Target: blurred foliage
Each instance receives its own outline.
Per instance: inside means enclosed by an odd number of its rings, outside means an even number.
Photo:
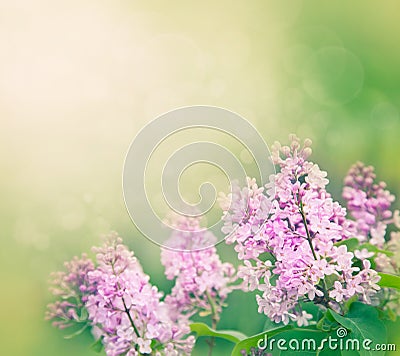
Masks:
[[[323,2],[318,1],[190,2],[154,2],[74,0],[57,2],[21,0],[1,3],[0,37],[2,41],[0,96],[1,129],[0,134],[2,245],[0,252],[2,289],[0,304],[1,353],[5,355],[89,355],[90,335],[85,334],[72,341],[64,340],[61,333],[43,320],[45,306],[50,298],[47,288],[47,279],[50,272],[61,268],[63,262],[99,243],[99,235],[116,229],[141,260],[145,270],[162,290],[168,291],[171,286],[164,278],[159,259],[159,248],[141,236],[134,228],[124,207],[121,188],[121,173],[124,156],[131,141],[140,128],[157,115],[182,105],[205,104],[221,106],[241,114],[256,126],[270,145],[274,140],[286,141],[288,133],[295,132],[302,138],[309,137],[315,142],[313,160],[329,173],[331,193],[339,200],[343,176],[354,161],[360,160],[375,166],[380,179],[387,181],[390,190],[400,197],[399,158],[400,47],[398,39],[400,29],[398,2],[347,1]],[[259,333],[266,319],[257,313],[254,295],[235,292],[228,300],[232,307],[222,315],[220,327],[240,330],[246,334]],[[400,346],[400,323],[388,323],[390,340]],[[234,261],[235,255],[229,246],[218,245],[223,259]],[[220,342],[214,355],[226,355],[230,343]],[[194,355],[203,355],[206,344],[201,338]]]

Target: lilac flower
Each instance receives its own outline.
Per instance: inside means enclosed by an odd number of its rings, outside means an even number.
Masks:
[[[365,303],[400,310],[395,302],[400,293],[379,286],[380,276],[377,271],[399,274],[400,270],[400,232],[394,230],[388,238],[386,231],[394,226],[400,229],[400,212],[390,210],[394,199],[383,182],[375,183],[373,168],[358,163],[351,168],[345,180],[343,195],[353,220],[348,218],[346,211],[326,190],[328,182],[327,173],[308,159],[311,154],[311,140],[300,141],[295,135],[290,135],[290,146],[282,146],[277,141],[272,147],[271,158],[277,169],[265,186],[259,187],[254,179],[248,178],[245,188],[234,183],[228,196],[221,194],[219,201],[223,210],[223,232],[226,236],[226,242],[233,245],[241,263],[236,274],[233,264],[221,262],[215,247],[216,238],[211,232],[201,227],[199,218],[170,216],[169,225],[175,228],[160,256],[167,279],[176,281],[171,293],[165,297],[151,282],[133,253],[124,245],[117,234],[110,235],[103,246],[93,249],[96,254],[96,265],[85,255],[65,264],[66,271],[53,274],[52,292],[59,299],[48,307],[46,318],[52,320],[55,327],[64,328],[78,324],[92,328],[92,333],[103,342],[107,356],[139,356],[143,355],[164,356],[190,355],[195,341],[189,329],[190,318],[196,314],[203,316],[211,315],[212,325],[215,329],[227,296],[237,287],[245,291],[257,291],[256,299],[259,313],[263,313],[276,323],[295,323],[301,327],[313,323],[311,314],[302,309],[302,302],[310,302],[343,313],[345,302],[350,299],[357,299]],[[345,241],[354,236],[359,239],[358,248],[351,247],[354,241]],[[378,304],[383,294],[388,295],[384,303]],[[239,286],[234,284],[238,278],[242,280]]]
[[[376,280],[380,278],[365,267],[362,271],[353,265],[354,254],[344,245],[335,247],[335,243],[353,236],[355,230],[354,223],[346,218],[346,210],[333,200],[325,188],[328,183],[327,174],[317,165],[307,160],[311,153],[311,140],[305,140],[303,147],[296,135],[290,135],[291,146],[282,146],[276,142],[272,147],[272,160],[277,166],[278,172],[271,176],[265,192],[263,187],[258,187],[254,180],[248,180],[248,186],[243,188],[235,186],[228,198],[232,204],[224,204],[225,211],[223,216],[224,226],[222,230],[227,235],[226,242],[234,245],[239,259],[244,260],[244,266],[239,267],[239,275],[244,281],[243,290],[259,289],[263,294],[257,296],[259,311],[264,313],[274,321],[287,323],[291,320],[304,325],[303,312],[299,307],[299,301],[312,301],[329,306],[332,298],[338,301],[346,300],[357,292],[366,303],[377,290]],[[332,276],[337,281],[333,285],[326,285],[327,276]],[[380,234],[380,225],[375,225],[376,234]],[[380,196],[389,198],[388,194],[380,192]],[[266,259],[272,263],[266,265]],[[386,218],[390,215],[384,212]]]
[[[297,316],[296,321],[299,327],[300,326],[308,326],[309,324],[309,320],[312,319],[312,315],[304,311],[303,310],[301,314]]]
[[[375,258],[374,261],[376,264],[378,269],[382,271],[393,273],[394,272],[393,270],[392,259],[385,254],[383,253],[377,253]]]
[[[64,263],[67,272],[58,272],[52,273],[52,279],[51,283],[52,287],[50,289],[53,295],[61,299],[48,305],[48,309],[46,313],[46,320],[53,320],[53,325],[62,329],[70,327],[76,322],[85,322],[84,313],[84,304],[87,300],[89,295],[95,291],[95,285],[91,284],[88,279],[88,273],[94,270],[94,264],[84,253],[81,258],[75,257],[72,261]]]
[[[167,296],[165,301],[177,315],[182,314],[189,316],[200,312],[202,315],[211,314],[215,325],[218,321],[222,306],[228,295],[234,289],[232,284],[235,280],[235,271],[233,267],[230,263],[222,263],[218,255],[215,247],[210,247],[196,250],[196,247],[201,247],[205,245],[203,241],[207,241],[207,245],[217,240],[212,233],[201,228],[198,219],[194,218],[179,218],[172,222],[176,228],[167,243],[170,248],[179,249],[180,251],[167,249],[163,249],[161,255],[161,261],[165,268],[166,277],[171,280],[175,278],[175,284],[170,295]]]
[[[254,267],[249,260],[245,260],[243,265],[239,266],[237,276],[243,280],[242,289],[246,291],[253,291],[258,288],[260,280],[264,276],[270,278],[271,274],[270,269],[272,266],[272,262],[268,260],[264,262],[260,261],[257,261]]]
[[[390,233],[390,238],[387,244],[387,248],[393,255],[390,260],[391,267],[393,272],[398,274],[399,272],[400,258],[400,231],[394,231]],[[376,263],[376,258],[375,261]]]
[[[337,302],[341,302],[346,294],[340,282],[336,281],[334,283],[334,289],[329,293],[330,297],[335,299]]]
[[[390,208],[396,198],[386,189],[386,184],[383,182],[375,183],[376,177],[372,166],[366,167],[363,163],[359,162],[351,167],[345,181],[345,186],[343,192],[343,197],[347,200],[348,208],[351,214],[355,219],[353,223],[355,227],[356,236],[363,242],[367,242],[378,247],[379,249],[388,250],[391,255],[382,251],[374,252],[370,252],[365,249],[355,252],[356,257],[364,261],[369,258],[373,257],[377,270],[390,273],[398,274],[400,271],[399,267],[400,259],[400,246],[399,242],[400,238],[400,233],[395,231],[391,232],[390,237],[387,242],[386,233],[387,228],[391,223],[398,229],[400,226],[399,210],[395,210],[392,215]]]
[[[382,251],[370,252],[365,248],[360,251],[355,250],[355,256],[363,261],[364,270],[360,272],[363,282],[370,288],[363,290],[363,299],[369,303],[373,302],[374,295],[373,291],[379,289],[377,283],[380,277],[370,267],[369,259],[373,258],[376,270],[394,274],[398,274],[400,271],[399,267],[400,263],[400,233],[395,231],[391,232],[389,239],[386,236],[387,227],[392,223],[396,228],[400,228],[400,215],[398,210],[391,212],[390,208],[395,198],[386,188],[386,184],[383,182],[375,183],[376,177],[372,167],[366,167],[363,163],[359,162],[352,166],[345,180],[345,186],[343,192],[343,196],[347,202],[349,211],[354,219],[353,223],[355,234],[361,242],[367,242],[378,247]],[[400,315],[400,309],[395,300],[398,300],[399,295],[399,291],[389,290],[386,302],[381,306],[385,310],[390,309]]]
[[[110,356],[125,354],[131,355],[148,354],[154,351],[164,355],[190,354],[194,341],[193,337],[184,338],[190,331],[188,327],[188,320],[184,318],[172,318],[166,305],[160,301],[162,294],[153,286],[149,282],[149,278],[143,271],[139,263],[132,253],[122,244],[122,240],[114,233],[103,246],[95,249],[98,266],[95,270],[88,273],[89,282],[96,285],[96,292],[90,295],[86,304],[90,320],[101,329],[106,353]],[[165,349],[155,349],[151,347],[152,340],[156,340],[160,346],[167,345]]]
[[[374,252],[370,252],[365,248],[364,248],[360,250],[355,250],[354,253],[355,257],[361,260],[367,259],[373,256],[374,256]]]
[[[238,252],[239,259],[245,259],[255,257],[264,252],[266,247],[262,237],[262,232],[260,228],[267,217],[270,207],[270,203],[263,193],[264,189],[258,187],[254,179],[248,179],[248,186],[240,190],[237,184],[232,185],[232,193],[226,198],[232,202],[227,205],[223,203],[222,205],[230,208],[229,212],[225,211],[223,218],[224,222],[222,232],[228,235],[226,239],[226,243],[233,243],[238,242],[234,249]],[[250,234],[254,238],[246,239]]]
[[[385,241],[386,228],[388,224],[397,221],[398,211],[393,215],[390,209],[391,205],[395,198],[386,188],[386,184],[383,182],[375,183],[375,176],[373,166],[365,166],[363,163],[359,162],[351,167],[344,181],[343,197],[347,202],[347,206],[350,213],[355,219],[354,223],[357,236],[361,241],[365,241],[370,238],[369,242],[381,248]]]

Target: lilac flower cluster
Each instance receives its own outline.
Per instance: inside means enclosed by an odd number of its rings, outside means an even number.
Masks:
[[[95,285],[91,284],[88,279],[88,273],[94,271],[94,263],[88,258],[86,254],[82,254],[81,260],[76,257],[71,261],[64,264],[67,272],[56,272],[52,273],[51,287],[50,289],[53,294],[61,299],[49,305],[46,314],[46,320],[53,320],[53,326],[63,329],[71,326],[76,322],[85,321],[84,315],[85,311],[84,305],[87,300],[89,295],[95,291]]]
[[[390,238],[386,245],[387,249],[391,254],[391,259],[386,254],[377,252],[377,257],[375,258],[375,262],[379,268],[383,271],[398,274],[400,273],[400,231],[391,231]]]
[[[211,315],[214,328],[219,320],[219,315],[225,300],[234,287],[232,283],[236,280],[234,267],[229,263],[222,263],[214,245],[217,239],[211,232],[201,228],[199,219],[195,218],[183,217],[185,218],[175,218],[173,222],[175,229],[167,243],[168,249],[163,249],[161,255],[161,261],[165,268],[165,274],[168,279],[175,279],[175,284],[170,295],[166,297],[165,301],[177,315],[191,316],[198,313],[202,316]]]
[[[90,268],[84,263],[76,259],[67,265],[82,279],[73,278],[67,279],[63,278],[64,290],[70,286],[86,293],[80,301],[86,309],[88,314],[88,323],[92,326],[96,336],[101,338],[108,356],[124,355],[130,356],[146,354],[171,356],[182,355],[190,355],[195,340],[193,336],[186,336],[190,333],[188,317],[182,316],[177,317],[171,313],[169,306],[161,300],[162,294],[149,282],[149,278],[143,271],[139,263],[132,253],[122,244],[122,240],[114,233],[101,248],[93,248],[96,253],[97,266],[95,269],[92,263],[87,263]],[[57,295],[65,297],[64,293],[61,289]],[[50,312],[54,309],[51,305]],[[48,316],[53,319],[53,315]]]
[[[311,141],[307,139],[302,147],[296,135],[290,135],[291,146],[281,146],[277,141],[272,148],[272,159],[278,170],[265,187],[258,187],[255,181],[249,179],[247,188],[234,187],[231,195],[227,197],[230,203],[225,202],[221,205],[225,207],[223,232],[228,235],[226,241],[230,244],[234,243],[239,259],[244,260],[244,264],[240,267],[238,274],[243,280],[243,290],[259,290],[262,294],[256,296],[260,311],[276,322],[288,323],[291,319],[300,326],[307,325],[311,316],[301,309],[299,301],[310,301],[337,309],[341,308],[339,303],[357,294],[365,303],[371,303],[371,298],[380,288],[377,284],[380,278],[367,259],[363,261],[361,268],[355,265],[354,253],[348,250],[346,245],[339,243],[353,236],[354,223],[346,218],[346,210],[334,201],[325,188],[328,183],[327,173],[320,170],[318,165],[308,161],[311,151]]]
[[[216,237],[207,229],[201,227],[200,218],[170,215],[166,222],[174,231],[161,252],[161,260],[167,279],[175,281],[171,293],[165,296],[152,284],[134,255],[123,243],[117,234],[110,235],[103,246],[93,249],[96,255],[95,264],[85,255],[65,264],[66,272],[53,273],[52,292],[59,300],[49,305],[46,318],[53,321],[53,325],[62,329],[79,324],[81,331],[89,327],[109,356],[125,355],[130,356],[150,355],[157,356],[190,355],[196,341],[190,330],[196,331],[199,325],[190,325],[192,316],[211,316],[212,328],[216,328],[228,295],[237,288],[247,291],[257,291],[258,311],[277,323],[295,323],[301,327],[313,323],[322,328],[329,308],[345,316],[350,304],[356,300],[373,305],[390,318],[396,313],[400,315],[399,292],[391,288],[396,282],[395,277],[380,272],[399,274],[400,270],[400,224],[400,212],[391,210],[394,197],[382,182],[376,183],[373,168],[357,163],[350,170],[344,181],[343,197],[347,204],[347,211],[325,190],[328,183],[327,173],[308,159],[312,152],[309,138],[302,143],[297,136],[290,135],[290,146],[282,146],[277,142],[273,145],[271,158],[277,169],[265,186],[259,187],[254,179],[248,178],[245,188],[233,183],[231,195],[220,195],[220,203],[223,210],[223,231],[227,244],[233,244],[241,264],[236,272],[232,264],[222,262],[215,247]],[[318,322],[303,307],[305,303],[315,303],[323,315]],[[208,341],[211,355],[216,333],[212,332]]]
[[[151,344],[153,339],[166,347],[164,351],[166,355],[190,354],[193,343],[193,336],[183,341],[181,337],[190,332],[187,319],[172,319],[169,314],[169,310],[164,303],[160,301],[162,294],[153,286],[149,282],[149,278],[143,271],[137,259],[133,256],[133,252],[129,251],[119,238],[115,236],[107,243],[103,247],[95,249],[98,266],[95,271],[89,273],[89,282],[97,285],[97,293],[90,295],[86,305],[89,313],[89,319],[101,328],[108,355],[116,355],[125,354],[129,355],[148,354],[152,352]]]
[[[392,225],[393,230],[400,228],[400,218],[399,209],[393,212],[389,209],[396,198],[386,189],[386,184],[382,182],[377,183],[373,167],[367,166],[360,162],[358,162],[351,167],[344,181],[343,197],[347,202],[347,207],[351,215],[354,219],[355,235],[360,241],[376,246],[379,249],[375,251],[368,251],[367,247],[355,251],[355,256],[360,259],[364,260],[368,258],[373,259],[376,270],[388,273],[396,274],[400,273],[400,231],[391,231],[387,242],[385,238],[388,226]],[[392,290],[388,290],[383,310],[391,310],[400,316],[400,309],[398,301],[400,295],[398,291]]]
[[[394,214],[390,209],[391,205],[395,198],[386,188],[386,184],[383,182],[375,183],[375,177],[373,166],[365,166],[362,162],[358,162],[351,167],[344,181],[343,197],[347,202],[347,207],[354,220],[356,231],[356,235],[361,241],[365,241],[369,240],[370,243],[382,248],[385,242],[385,237],[387,225],[395,222],[399,228],[400,222],[398,209]]]
[[[363,242],[367,242],[380,248],[390,250],[393,254],[392,259],[386,254],[380,252],[376,253],[374,260],[379,270],[387,272],[398,272],[399,258],[398,256],[400,233],[395,231],[391,232],[389,241],[386,242],[385,237],[388,226],[392,224],[397,228],[400,228],[400,217],[399,210],[395,210],[393,214],[390,209],[392,204],[396,198],[386,189],[386,184],[383,182],[376,183],[373,167],[370,166],[366,167],[362,162],[358,162],[351,167],[344,181],[343,197],[347,202],[348,209],[352,217],[354,218],[355,234],[358,239]],[[366,258],[374,256],[375,254],[370,252],[369,256],[365,255]]]

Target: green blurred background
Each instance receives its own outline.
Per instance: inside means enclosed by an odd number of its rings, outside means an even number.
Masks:
[[[0,111],[1,123],[0,134],[2,245],[1,249],[0,346],[1,355],[90,355],[88,333],[69,342],[44,320],[45,305],[51,300],[46,285],[49,273],[62,267],[63,262],[99,243],[101,234],[117,230],[140,259],[145,270],[162,290],[167,291],[172,285],[165,280],[159,259],[159,248],[141,236],[135,229],[125,209],[121,187],[122,164],[129,144],[139,129],[156,116],[179,106],[201,104],[221,106],[239,113],[253,123],[270,145],[276,140],[286,141],[289,132],[314,140],[314,160],[330,174],[330,192],[339,200],[343,176],[354,161],[361,160],[376,167],[379,178],[387,182],[392,192],[400,197],[399,158],[400,40],[399,1],[254,1],[156,2],[84,0],[54,1],[0,0]],[[220,326],[239,329],[248,334],[259,332],[264,322],[264,316],[257,314],[254,296],[236,292],[229,297],[230,311],[223,314]],[[219,245],[223,260],[235,261],[230,246]],[[400,323],[388,323],[391,341],[396,341]],[[229,345],[221,343],[215,355],[228,355]],[[201,340],[194,355],[204,355]]]

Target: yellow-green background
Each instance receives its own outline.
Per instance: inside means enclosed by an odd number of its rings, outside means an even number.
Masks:
[[[170,1],[36,0],[0,1],[0,153],[1,231],[0,354],[7,355],[88,355],[89,334],[68,342],[43,319],[45,307],[50,298],[46,283],[50,271],[61,268],[62,262],[98,243],[100,234],[113,230],[119,231],[141,260],[145,270],[163,290],[169,290],[159,262],[159,249],[136,232],[125,210],[121,189],[121,173],[124,156],[131,141],[140,128],[157,115],[180,106],[196,104],[216,105],[235,111],[251,121],[270,145],[275,139],[284,140],[291,131],[314,140],[314,158],[330,175],[330,189],[339,200],[341,180],[350,165],[357,160],[375,165],[379,178],[387,181],[390,189],[400,197],[399,157],[400,41],[399,1]],[[261,330],[263,317],[257,314],[253,296],[235,293],[230,297],[231,311],[223,314],[221,326],[239,329],[250,334]],[[219,246],[224,260],[234,259],[229,247]],[[228,355],[228,344],[222,344],[217,354]],[[391,341],[400,327],[390,324]],[[195,355],[204,354],[200,347]]]

